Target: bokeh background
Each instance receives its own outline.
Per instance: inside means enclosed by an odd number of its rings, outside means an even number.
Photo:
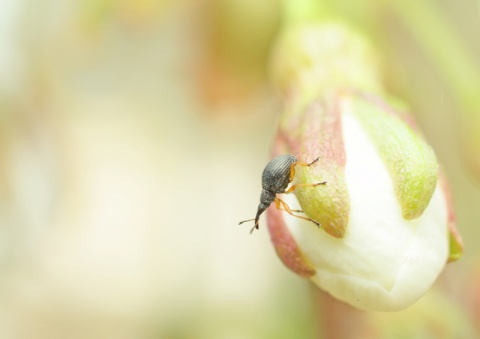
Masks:
[[[271,246],[263,218],[261,231],[249,235],[249,227],[236,225],[255,213],[260,191],[260,174],[267,161],[282,100],[268,80],[268,55],[275,37],[285,22],[285,12],[294,1],[263,0],[159,0],[1,0],[0,13],[0,338],[445,338],[480,338],[480,83],[480,3],[474,0],[374,1],[297,1],[296,11],[314,5],[327,18],[335,18],[355,27],[371,39],[383,64],[386,89],[407,101],[451,181],[459,229],[465,240],[465,256],[458,262],[448,265],[431,291],[413,306],[399,313],[368,313],[357,311],[329,297],[284,267]]]

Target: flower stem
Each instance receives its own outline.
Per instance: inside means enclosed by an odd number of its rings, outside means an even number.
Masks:
[[[317,308],[316,314],[318,326],[318,338],[325,338],[348,339],[361,338],[366,337],[373,338],[372,331],[368,325],[366,313],[355,308],[333,297],[329,294],[313,285],[311,289],[315,297],[315,304]]]

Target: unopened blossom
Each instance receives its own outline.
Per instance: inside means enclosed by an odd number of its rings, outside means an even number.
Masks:
[[[399,310],[409,306],[421,297],[435,281],[447,261],[459,258],[462,251],[462,242],[456,230],[451,200],[434,152],[425,141],[411,117],[404,113],[397,101],[387,97],[381,87],[374,54],[365,40],[337,23],[296,27],[287,30],[277,44],[272,61],[274,79],[285,95],[285,108],[280,120],[272,155],[291,154],[304,163],[320,157],[315,165],[298,169],[294,183],[303,184],[327,181],[327,185],[314,187],[300,187],[282,198],[294,209],[302,209],[306,216],[320,222],[320,228],[313,223],[292,216],[271,206],[267,212],[268,225],[272,241],[279,256],[286,266],[303,277],[309,278],[317,285],[337,298],[361,309],[383,311]]]

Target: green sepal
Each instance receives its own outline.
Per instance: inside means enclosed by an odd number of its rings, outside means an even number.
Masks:
[[[463,254],[463,243],[459,237],[460,236],[453,234],[450,230],[449,235],[449,251],[448,262],[452,262],[457,260],[461,258]]]
[[[401,207],[402,216],[408,220],[419,218],[428,205],[435,190],[438,178],[438,164],[434,152],[424,141],[418,132],[414,131],[413,124],[407,124],[389,104],[368,96],[357,95],[352,100],[352,109],[372,140],[389,172],[392,179],[395,193]]]

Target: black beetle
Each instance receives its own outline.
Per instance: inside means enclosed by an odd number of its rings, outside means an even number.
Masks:
[[[312,184],[302,184],[292,185],[287,191],[286,189],[292,180],[295,174],[295,165],[310,166],[317,162],[320,158],[317,158],[310,163],[298,163],[296,156],[285,154],[276,157],[269,162],[265,168],[262,175],[262,190],[260,200],[255,218],[242,221],[239,224],[250,221],[255,221],[255,225],[250,232],[251,234],[255,228],[259,228],[258,222],[260,216],[274,201],[278,210],[282,207],[287,212],[293,216],[314,222],[318,226],[320,226],[318,222],[310,218],[296,215],[291,212],[303,212],[300,210],[291,210],[285,202],[276,196],[276,194],[285,193],[291,193],[298,187],[325,185],[327,182],[323,182]]]

